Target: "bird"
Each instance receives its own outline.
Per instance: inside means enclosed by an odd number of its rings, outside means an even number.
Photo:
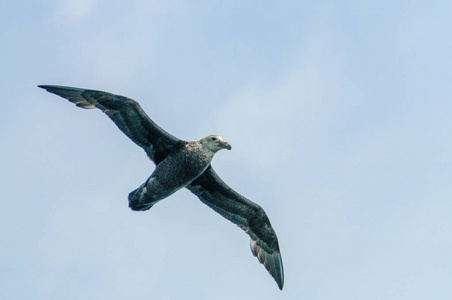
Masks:
[[[104,112],[117,126],[120,130],[139,146],[143,148],[150,160],[154,162],[156,166],[149,178],[139,187],[130,193],[128,197],[130,208],[135,211],[143,211],[148,210],[159,201],[171,195],[182,188],[186,188],[194,194],[205,204],[225,218],[238,226],[250,236],[250,246],[252,253],[267,270],[282,291],[284,283],[284,274],[282,258],[277,237],[268,217],[262,207],[246,198],[228,186],[217,174],[211,166],[211,161],[217,152],[224,149],[231,150],[231,145],[218,135],[209,135],[198,141],[188,141],[182,140],[172,135],[160,127],[146,114],[137,101],[130,98],[102,91],[55,85],[38,85],[38,87],[69,100],[77,106],[86,109],[92,109],[97,108]]]

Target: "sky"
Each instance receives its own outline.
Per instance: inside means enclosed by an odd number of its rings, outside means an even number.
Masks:
[[[4,0],[0,2],[0,196],[0,299],[452,299],[452,103],[451,99],[452,41],[451,1],[218,1],[74,0],[46,1]],[[232,151],[219,151],[212,164],[219,175],[234,189],[264,208],[279,239],[286,274],[283,292],[249,251],[249,236],[203,204],[187,190],[181,190],[145,212],[130,211],[126,195],[146,181],[154,167],[141,148],[132,143],[101,111],[80,109],[61,98],[35,87],[39,84],[65,85],[108,91],[136,99],[155,122],[180,139],[197,140],[209,134],[219,134],[232,145]]]

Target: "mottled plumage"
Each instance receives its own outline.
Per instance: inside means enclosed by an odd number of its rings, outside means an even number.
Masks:
[[[199,141],[189,142],[178,139],[161,128],[150,119],[135,100],[106,92],[68,87],[42,85],[41,87],[70,101],[83,108],[98,108],[110,117],[113,121],[131,140],[144,149],[151,160],[156,164],[156,168],[147,181],[138,188],[129,194],[129,207],[133,210],[148,210],[156,203],[185,187],[198,196],[201,201],[244,230],[251,237],[250,250],[266,268],[282,290],[284,282],[283,266],[277,237],[264,210],[258,205],[239,194],[226,185],[215,172],[210,164],[216,152],[222,149],[230,150],[231,146],[220,137],[215,135],[207,136]]]

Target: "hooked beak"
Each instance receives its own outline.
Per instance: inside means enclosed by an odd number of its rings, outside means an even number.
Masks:
[[[231,150],[232,147],[231,146],[228,142],[224,141],[220,141],[219,143],[220,147],[225,148],[223,149]]]

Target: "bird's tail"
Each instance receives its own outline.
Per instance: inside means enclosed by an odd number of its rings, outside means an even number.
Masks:
[[[141,186],[135,190],[130,193],[128,197],[129,202],[129,206],[132,210],[137,211],[142,211],[149,210],[153,205],[159,201],[160,200],[154,200],[147,190],[146,183]]]

